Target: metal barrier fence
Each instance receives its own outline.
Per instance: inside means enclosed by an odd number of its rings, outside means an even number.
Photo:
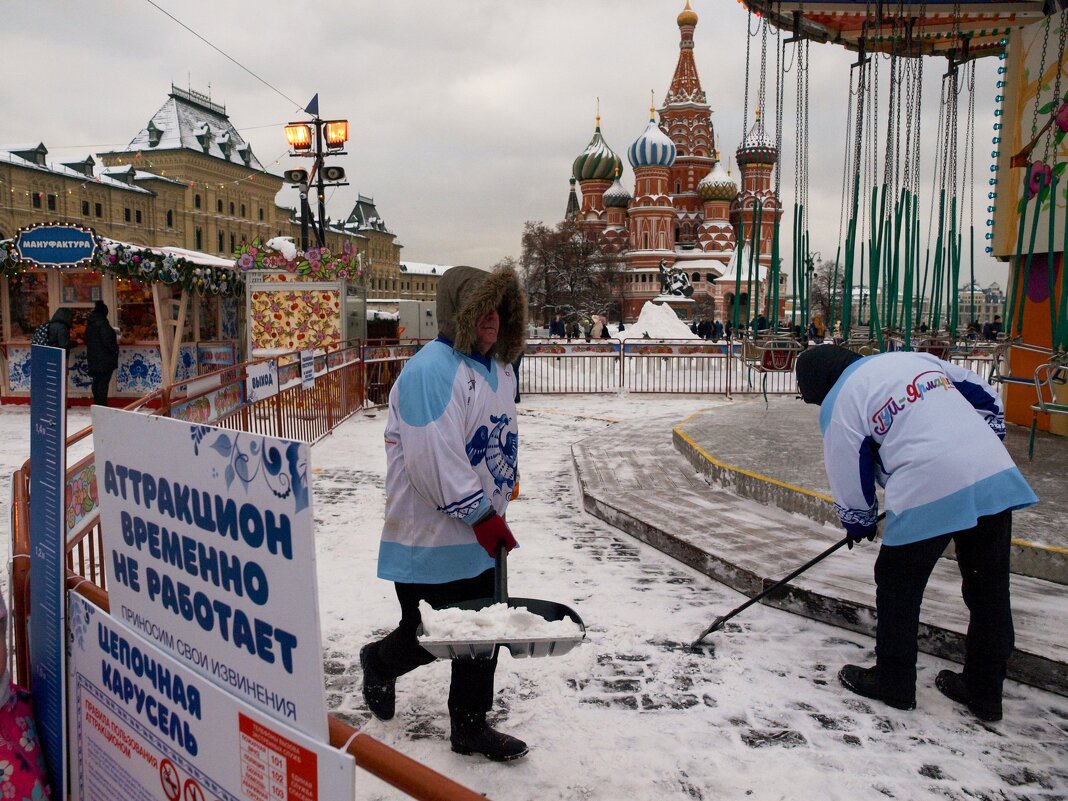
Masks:
[[[532,341],[527,344],[520,369],[520,389],[522,394],[608,393],[622,390],[637,393],[678,394],[759,394],[763,391],[765,373],[768,394],[796,394],[796,385],[792,370],[766,372],[761,367],[759,359],[746,358],[743,343],[714,343],[698,340],[624,340],[606,339],[588,343],[562,340]]]
[[[314,384],[306,388],[300,369],[300,353],[288,353],[274,358],[278,372],[279,393],[253,404],[243,403],[247,368],[266,359],[227,368],[161,389],[127,406],[127,410],[217,425],[231,429],[315,442],[368,403],[383,403],[403,365],[419,347],[418,340],[400,344],[349,342],[315,355]],[[66,470],[67,498],[71,498],[72,485],[78,484],[79,509],[66,515],[66,585],[106,611],[110,611],[104,565],[105,555],[96,503],[94,455],[88,455]],[[486,801],[484,797],[335,718],[328,717],[329,743],[353,756],[357,765],[419,801]],[[11,588],[16,680],[27,687],[31,682],[27,625],[30,611],[29,558],[31,544],[29,510],[31,464],[28,460],[12,477],[12,553]],[[68,437],[67,450],[92,434],[91,426]]]
[[[589,394],[627,391],[637,393],[743,395],[759,394],[792,395],[798,393],[791,352],[783,351],[781,365],[788,365],[788,369],[774,369],[776,353],[765,344],[756,349],[749,342],[715,343],[697,340],[597,340],[589,343],[556,339],[528,341],[519,370],[521,394]],[[968,368],[985,378],[989,376],[995,356],[994,343],[959,341],[948,348],[948,360]]]

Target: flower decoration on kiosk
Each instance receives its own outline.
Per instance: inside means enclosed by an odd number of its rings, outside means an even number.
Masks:
[[[242,244],[237,253],[236,267],[241,271],[258,270],[281,270],[314,280],[336,280],[343,279],[351,282],[362,283],[365,277],[362,256],[358,254],[349,240],[344,240],[341,253],[336,253],[326,247],[312,247],[301,253],[289,237],[276,237],[264,243],[258,239]]]
[[[168,285],[180,285],[183,290],[205,295],[240,296],[244,290],[243,276],[229,267],[199,265],[186,258],[140,246],[99,238],[97,254],[91,263],[79,269],[88,272],[98,272],[118,279],[147,283],[159,282]],[[29,268],[20,261],[14,239],[0,241],[0,276],[13,277]]]

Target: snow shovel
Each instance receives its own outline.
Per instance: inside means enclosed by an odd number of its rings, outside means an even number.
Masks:
[[[507,583],[507,552],[502,544],[498,549],[496,557],[494,597],[473,600],[449,605],[442,608],[478,611],[498,603],[505,603],[511,608],[524,608],[529,612],[550,622],[568,619],[576,623],[581,634],[570,636],[518,638],[503,640],[442,640],[420,639],[419,644],[436,657],[449,659],[464,658],[492,658],[498,647],[506,647],[514,658],[556,656],[565,654],[586,637],[585,625],[577,613],[565,605],[549,601],[526,598],[509,598]],[[420,625],[419,634],[424,632]]]
[[[726,614],[716,618],[691,645],[691,649],[695,650],[708,635],[721,628],[723,624],[743,611],[782,587],[795,578],[850,542],[851,537],[847,536],[757,595]],[[885,518],[885,512],[878,514],[876,519],[877,523]]]

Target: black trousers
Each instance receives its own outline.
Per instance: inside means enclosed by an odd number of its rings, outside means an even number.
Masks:
[[[418,644],[417,631],[421,621],[418,606],[420,599],[435,608],[462,601],[493,597],[494,588],[494,570],[490,569],[473,578],[440,584],[414,584],[396,583],[395,588],[401,608],[401,620],[398,628],[372,646],[370,655],[374,669],[385,678],[396,678],[432,661],[436,658]],[[448,705],[452,720],[477,719],[484,716],[492,707],[494,691],[494,677],[497,658],[496,652],[492,658],[480,659],[452,659],[452,673]]]
[[[92,391],[94,404],[108,406],[108,389],[113,371],[109,371],[105,373],[91,373]]]
[[[878,682],[887,692],[907,696],[915,691],[919,614],[925,587],[936,564],[950,541],[954,541],[962,582],[962,595],[970,614],[963,676],[973,699],[1000,700],[1007,662],[1014,646],[1014,631],[1010,604],[1009,561],[1011,534],[1011,510],[1000,513],[980,518],[976,527],[905,545],[881,547],[875,567],[877,619],[876,649]]]

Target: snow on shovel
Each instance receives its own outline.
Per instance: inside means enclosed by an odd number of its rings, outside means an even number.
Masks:
[[[420,645],[438,658],[492,658],[499,646],[507,647],[513,658],[564,655],[585,638],[585,626],[579,615],[567,606],[549,601],[526,598],[509,598],[507,584],[507,553],[502,544],[496,555],[495,586],[494,597],[474,600],[433,609],[423,602],[419,605],[423,623],[418,632]]]

